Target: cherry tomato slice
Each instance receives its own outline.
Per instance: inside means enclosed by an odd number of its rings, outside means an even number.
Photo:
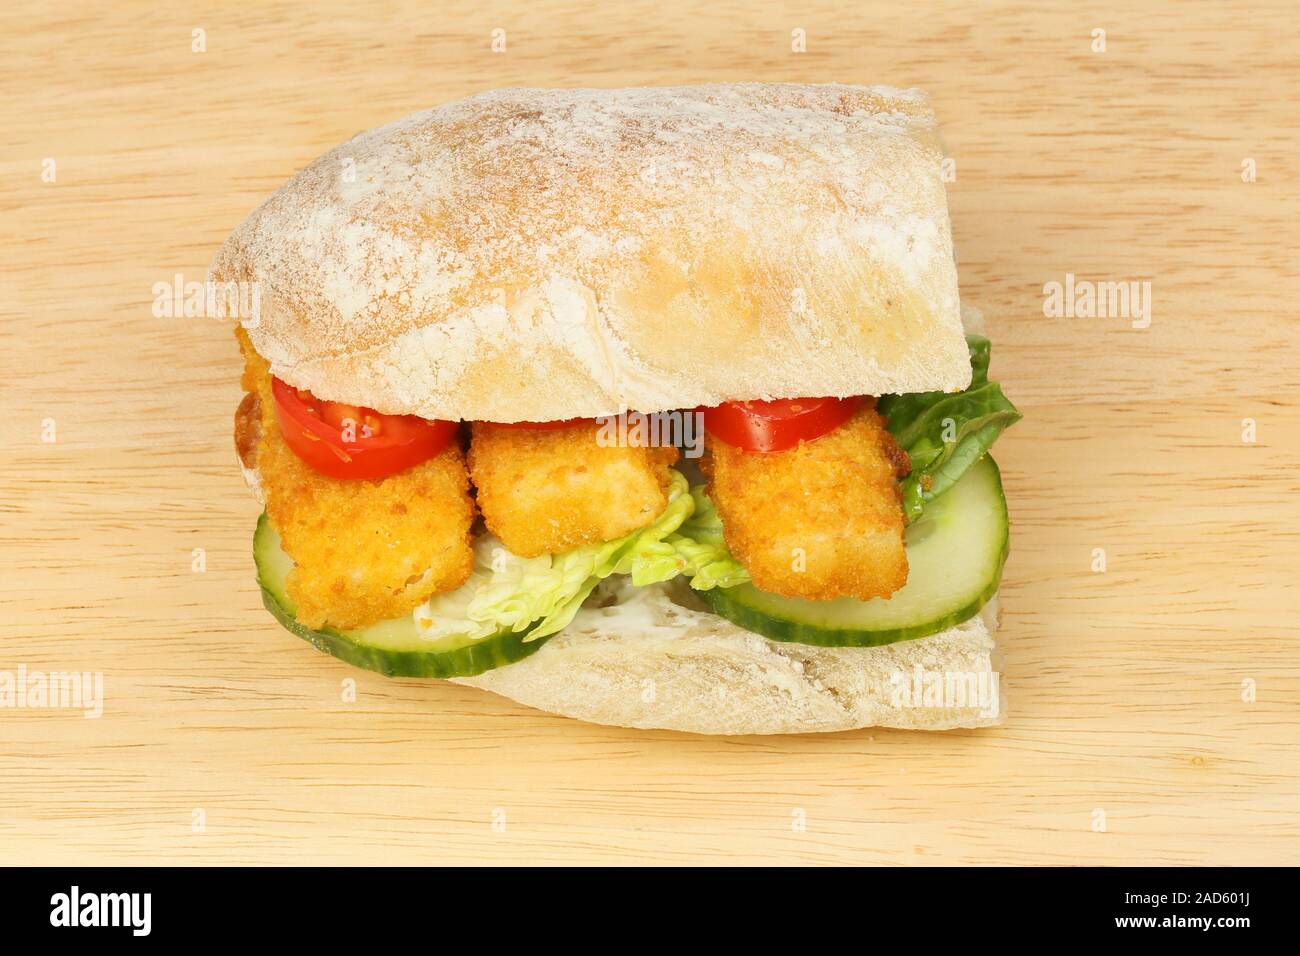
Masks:
[[[847,398],[812,398],[730,402],[711,408],[702,409],[705,427],[715,438],[735,447],[754,452],[774,452],[792,448],[802,441],[811,441],[828,433],[850,418],[862,406],[863,398],[858,396]]]
[[[347,479],[370,479],[386,477],[434,457],[447,447],[457,433],[457,422],[428,420],[411,415],[385,415],[368,408],[319,400],[305,390],[296,389],[273,377],[272,386],[276,415],[282,436],[295,454],[317,471],[329,477]]]

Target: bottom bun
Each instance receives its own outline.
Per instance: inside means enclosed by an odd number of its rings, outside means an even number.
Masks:
[[[934,730],[991,726],[1006,719],[999,656],[992,634],[996,626],[996,597],[977,617],[930,637],[867,648],[819,647],[767,640],[703,609],[691,608],[678,587],[659,585],[631,590],[628,599],[611,607],[583,608],[573,622],[530,658],[455,683],[486,689],[537,709],[594,723],[715,735],[835,732],[874,726]]]

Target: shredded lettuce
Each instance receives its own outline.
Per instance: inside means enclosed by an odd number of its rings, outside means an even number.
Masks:
[[[696,507],[684,476],[672,469],[666,509],[653,523],[624,537],[554,555],[525,558],[509,552],[495,536],[484,534],[474,546],[474,567],[469,580],[458,590],[432,598],[413,612],[422,634],[431,639],[452,635],[481,638],[506,630],[518,633],[538,621],[525,640],[532,641],[555,633],[565,627],[601,580],[615,573],[630,575],[633,585],[642,586],[669,579],[690,569],[690,561],[679,554],[676,544],[668,541]]]
[[[926,504],[950,489],[970,467],[987,452],[1000,433],[1023,416],[1002,393],[1000,386],[987,378],[991,347],[988,338],[968,335],[967,341],[972,368],[972,382],[966,390],[956,393],[933,392],[886,396],[879,399],[877,407],[898,443],[908,454],[912,472],[902,483],[904,513],[909,523],[920,516]]]
[[[697,590],[708,590],[715,587],[725,588],[748,582],[750,578],[746,569],[731,556],[724,543],[721,520],[712,501],[705,494],[703,486],[693,486],[690,493],[694,503],[694,512],[668,540],[684,563],[681,573],[689,577],[690,586]]]

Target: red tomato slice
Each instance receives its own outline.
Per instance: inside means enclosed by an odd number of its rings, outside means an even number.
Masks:
[[[296,389],[274,377],[272,385],[277,421],[285,441],[298,457],[326,476],[345,479],[374,479],[394,474],[434,457],[447,447],[457,432],[458,422],[430,420],[408,415],[385,415],[368,408],[319,400],[305,390]]]
[[[705,429],[716,438],[730,445],[754,452],[774,452],[792,448],[802,441],[811,441],[828,433],[851,417],[863,403],[863,397],[845,398],[811,398],[758,401],[728,402],[716,407],[703,409]]]

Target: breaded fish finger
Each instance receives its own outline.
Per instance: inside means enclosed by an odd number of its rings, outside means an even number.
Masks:
[[[597,442],[598,425],[592,421],[551,428],[510,427],[475,421],[468,459],[479,507],[488,528],[511,552],[528,558],[620,537],[652,522],[667,507],[668,468],[678,457],[675,447],[606,447]]]
[[[268,367],[240,335],[247,359],[243,385],[259,398],[261,425],[256,461],[270,519],[295,566],[286,579],[287,594],[296,603],[296,618],[306,626],[360,627],[407,613],[433,595],[456,589],[467,580],[472,570],[471,527],[475,514],[462,450],[455,441],[433,458],[382,479],[340,479],[324,476],[300,459],[284,441],[275,417]]]
[[[707,436],[706,469],[710,476],[709,492],[722,520],[725,540],[733,555],[745,565],[756,587],[780,595],[820,600],[847,596],[863,599],[889,596],[906,582],[908,569],[903,536],[905,523],[898,488],[896,446],[871,402],[843,424],[823,436],[785,451],[761,453],[745,451]]]

